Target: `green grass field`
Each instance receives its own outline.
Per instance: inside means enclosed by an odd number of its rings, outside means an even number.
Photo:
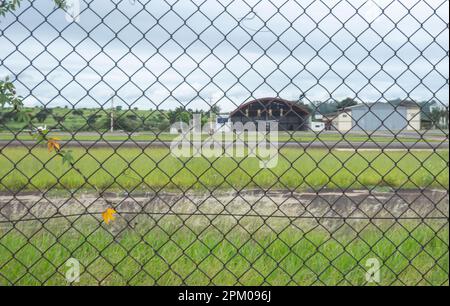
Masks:
[[[224,216],[156,214],[122,215],[109,225],[103,223],[98,213],[92,215],[72,216],[34,221],[0,222],[0,285],[67,285],[65,274],[68,268],[65,264],[69,258],[77,258],[81,264],[80,285],[181,285],[369,285],[365,278],[367,258],[377,258],[381,264],[381,285],[449,285],[448,220],[388,220],[376,219],[338,220],[266,217],[258,216]],[[76,160],[75,164],[90,181],[85,183],[81,175],[67,165],[63,165],[59,157],[42,147],[32,149],[13,147],[0,150],[0,190],[4,192],[45,191],[47,195],[64,196],[68,194],[62,190],[93,192],[92,184],[101,190],[128,191],[192,190],[200,193],[208,189],[250,189],[254,188],[295,190],[366,189],[374,188],[379,190],[429,188],[448,189],[448,150],[432,151],[391,152],[363,151],[359,153],[344,151],[281,149],[278,164],[274,169],[260,169],[258,160],[250,157],[234,159],[178,158],[171,156],[169,149],[155,148],[142,150],[137,148],[93,149],[71,148]],[[116,224],[133,218],[134,228],[127,227],[122,231],[115,230]]]
[[[275,223],[270,219],[263,220],[248,217],[237,220],[230,217],[226,220],[216,218],[213,222],[215,226],[209,225],[209,220],[202,226],[192,218],[170,216],[146,218],[148,222],[124,232],[118,239],[114,240],[106,225],[101,226],[89,215],[83,219],[62,221],[51,220],[31,231],[32,225],[24,222],[14,228],[0,229],[0,285],[66,285],[65,273],[68,269],[64,263],[71,257],[79,260],[81,265],[80,285],[153,285],[211,285],[369,285],[365,278],[367,258],[377,258],[381,264],[380,285],[448,285],[449,261],[448,245],[449,241],[448,223],[430,221],[425,225],[419,220],[400,223],[372,220],[370,224],[348,223],[331,234],[324,228],[315,223],[307,225],[298,220],[286,220]],[[359,229],[358,235],[349,225]],[[51,235],[47,229],[53,229]]]
[[[280,152],[277,166],[272,169],[261,169],[257,158],[178,158],[171,155],[169,149],[157,148],[144,149],[130,148],[109,149],[97,148],[86,151],[80,148],[72,148],[76,165],[88,179],[88,183],[84,181],[82,176],[67,165],[63,165],[59,157],[43,148],[6,148],[0,150],[0,190],[7,191],[79,189],[93,189],[91,184],[103,190],[182,190],[227,189],[236,188],[240,189],[253,188],[289,189],[298,191],[310,189],[336,189],[385,187],[398,188],[448,188],[449,178],[448,162],[449,158],[448,150],[438,151],[385,152],[365,151],[357,153],[346,151],[283,149]]]

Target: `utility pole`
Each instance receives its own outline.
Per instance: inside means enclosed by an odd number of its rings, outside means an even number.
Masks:
[[[110,117],[111,115],[110,122],[110,132],[113,133],[114,129],[114,95],[111,95],[111,110]]]
[[[209,119],[210,131],[213,131],[213,133],[215,132],[217,116],[217,114],[213,113],[213,109],[212,105],[213,103],[213,99],[211,95],[209,98],[210,114],[209,113],[210,118]]]

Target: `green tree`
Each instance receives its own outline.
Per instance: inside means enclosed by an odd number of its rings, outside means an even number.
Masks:
[[[72,114],[76,116],[83,116],[83,114],[84,114],[82,110],[78,109],[74,109],[73,111],[72,109]]]
[[[141,119],[136,117],[136,116],[131,114],[126,116],[124,115],[119,116],[115,118],[114,117],[113,125],[115,130],[123,130],[129,132],[131,132],[139,130],[143,128],[143,123]],[[109,116],[105,118],[97,125],[98,128],[103,129],[109,129],[111,125],[111,117]]]
[[[63,116],[53,116],[53,119],[54,117],[55,121],[59,122],[57,123],[60,124],[65,121],[65,117]]]
[[[127,118],[131,120],[138,120],[138,117],[134,114],[130,114],[126,115],[126,119]]]
[[[347,97],[347,98],[339,102],[338,101],[337,108],[341,108],[340,109],[352,106],[357,105],[357,102],[353,99],[349,97]]]
[[[14,112],[3,112],[5,113],[0,113],[0,124],[5,124],[11,121],[12,120],[14,120],[15,114]]]
[[[169,129],[170,125],[169,120],[166,118],[165,118],[159,122],[158,126],[157,126],[160,131],[167,131]]]
[[[14,85],[9,79],[9,77],[6,77],[5,80],[0,80],[0,106],[2,109],[6,105],[10,106],[14,108],[14,110],[17,110],[22,107],[22,101],[21,97],[16,95],[16,90]]]
[[[221,111],[220,105],[219,107],[216,103],[215,105],[212,105],[209,111],[209,113],[215,114],[219,114]]]
[[[50,113],[48,109],[43,109],[39,111],[35,116],[36,120],[41,123],[45,121],[49,115]]]
[[[168,117],[170,124],[181,121],[187,123],[192,119],[192,112],[187,111],[186,109],[180,106],[181,107],[178,107],[174,110],[170,110],[168,113]]]
[[[92,128],[95,124],[97,120],[100,116],[100,115],[95,114],[91,114],[87,119],[87,124]]]
[[[444,109],[434,108],[431,111],[428,116],[432,122],[432,128],[447,128],[448,126],[448,111]]]
[[[22,0],[4,0],[0,1],[0,16],[4,16],[9,12],[17,10],[20,6]],[[68,7],[67,0],[53,0],[53,1],[57,8],[63,9],[67,9]]]

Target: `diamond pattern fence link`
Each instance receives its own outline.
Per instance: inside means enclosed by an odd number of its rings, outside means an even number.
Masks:
[[[448,1],[383,1],[379,0],[297,1],[170,1],[166,0],[100,1],[0,1],[0,223],[0,285],[369,285],[449,285],[448,124]],[[248,141],[252,135],[265,138],[261,147]],[[182,155],[174,154],[180,143],[189,147]],[[256,130],[241,132],[253,123]]]

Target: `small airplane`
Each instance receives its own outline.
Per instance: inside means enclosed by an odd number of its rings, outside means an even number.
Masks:
[[[35,131],[36,130],[38,132],[44,131],[47,130],[47,125],[42,126],[44,127],[40,126],[36,127]]]
[[[31,130],[25,129],[21,131],[23,132],[27,132],[31,134],[35,134],[40,132],[48,130],[47,129],[47,125],[43,125],[45,126],[40,126],[36,127]]]

